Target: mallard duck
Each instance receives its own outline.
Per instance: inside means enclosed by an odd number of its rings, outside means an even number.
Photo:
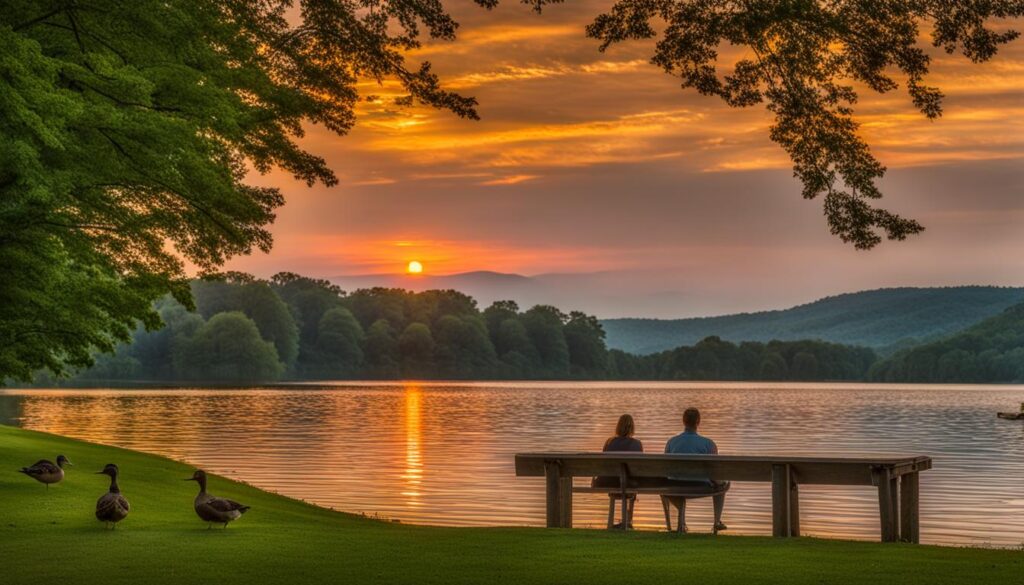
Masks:
[[[48,460],[40,460],[31,466],[20,468],[20,472],[29,476],[46,485],[48,489],[50,484],[58,483],[65,477],[63,466],[72,466],[72,463],[63,455],[58,455],[55,463]]]
[[[197,515],[204,521],[210,523],[208,529],[214,523],[222,523],[225,528],[231,522],[242,516],[250,507],[228,499],[217,497],[207,493],[207,474],[202,470],[196,470],[191,478],[187,478],[183,481],[196,481],[199,485],[199,491],[194,501],[194,509]]]
[[[96,516],[98,520],[103,521],[108,527],[115,528],[116,524],[127,516],[130,510],[129,502],[121,493],[117,481],[119,470],[116,464],[107,464],[102,471],[96,473],[109,476],[111,480],[108,492],[99,498],[96,505]]]

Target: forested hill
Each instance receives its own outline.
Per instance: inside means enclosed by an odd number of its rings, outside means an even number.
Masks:
[[[818,339],[829,342],[870,347],[885,353],[895,349],[951,335],[999,313],[1024,299],[1024,288],[969,286],[941,288],[902,288],[882,289],[838,295],[784,310],[675,320],[639,319],[611,319],[602,321],[609,347],[632,353],[648,354],[695,343],[711,335],[732,341],[756,341]]]
[[[1012,307],[997,315],[948,338],[902,351],[891,358],[877,363],[871,368],[870,377],[873,381],[887,382],[956,383],[981,383],[1024,382],[1024,302]]]

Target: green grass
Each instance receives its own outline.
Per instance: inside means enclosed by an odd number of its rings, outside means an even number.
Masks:
[[[207,530],[190,509],[196,484],[179,481],[192,473],[189,466],[160,457],[0,426],[0,584],[172,583],[345,583],[484,584],[575,583],[627,585],[637,583],[752,584],[975,583],[1020,585],[1024,571],[1024,552],[1012,551],[881,544],[812,539],[777,540],[759,537],[616,533],[595,530],[493,529],[421,527],[388,523],[325,510],[213,476],[210,491],[254,506],[250,512],[227,529]],[[93,518],[94,501],[107,489],[107,477],[92,474],[109,461],[120,465],[122,490],[132,505],[131,515],[111,532]],[[75,463],[64,482],[48,489],[15,471],[18,467],[63,453]],[[299,467],[298,473],[316,471]]]

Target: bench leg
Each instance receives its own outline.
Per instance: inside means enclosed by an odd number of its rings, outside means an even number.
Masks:
[[[671,517],[671,505],[669,501],[665,496],[661,496],[661,501],[663,508],[665,520],[666,528],[668,532],[672,532]]]
[[[607,529],[609,530],[613,529],[614,525],[615,511],[616,508],[615,499],[613,496],[609,495],[609,507],[607,523]]]
[[[572,513],[573,501],[572,488],[573,482],[572,477],[562,477],[559,482],[560,492],[559,498],[560,514],[560,522],[559,526],[562,528],[572,528]]]
[[[874,478],[877,485],[881,528],[881,542],[896,542],[898,530],[898,505],[894,505],[896,501],[894,490],[896,483],[895,478],[890,476],[889,470],[881,469],[874,472]]]
[[[918,544],[920,540],[919,515],[919,473],[908,473],[901,477],[900,494],[900,537],[903,542]]]
[[[794,537],[800,537],[799,503],[799,492],[797,482],[791,479],[789,505],[789,536]]]
[[[677,527],[676,531],[681,534],[687,531],[685,514],[686,510],[686,500],[683,498],[679,498],[677,507],[678,507]]]
[[[561,515],[562,507],[560,503],[561,488],[560,481],[560,467],[557,462],[545,462],[545,469],[546,501],[546,526],[549,528],[557,528],[561,526]]]
[[[725,494],[724,493],[712,496],[713,508],[713,524],[712,531],[714,535],[717,535],[719,531],[718,527],[721,522],[722,514],[724,509],[725,499]]]
[[[792,482],[791,471],[788,465],[772,465],[773,537],[787,537],[791,535],[791,491]]]
[[[627,502],[623,507],[623,524],[625,530],[631,530],[633,514],[637,498],[635,496],[628,499]]]
[[[893,537],[892,542],[898,542],[900,537],[900,522],[901,518],[900,493],[900,477],[895,475],[890,478],[890,497],[892,500],[892,527]]]

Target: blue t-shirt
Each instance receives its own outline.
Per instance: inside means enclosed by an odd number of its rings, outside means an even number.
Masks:
[[[712,440],[705,437],[692,430],[688,429],[672,438],[667,442],[664,453],[685,454],[718,454],[717,446]]]
[[[667,443],[665,449],[665,453],[682,454],[718,454],[717,446],[714,441],[701,435],[694,431],[689,429],[671,438]],[[709,480],[692,476],[687,476],[673,475],[668,478],[679,481],[694,481],[702,483],[713,483]]]

